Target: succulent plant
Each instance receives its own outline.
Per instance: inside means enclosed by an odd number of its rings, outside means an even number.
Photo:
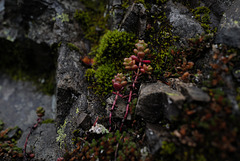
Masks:
[[[37,116],[39,117],[43,117],[45,115],[45,111],[43,107],[38,107],[36,111]]]
[[[149,66],[148,64],[148,66],[145,64],[144,63],[140,70],[144,75],[145,73],[149,75],[152,73],[153,69],[150,64]]]
[[[120,91],[122,88],[123,87],[127,85],[127,81],[125,80],[126,78],[122,73],[118,73],[114,78],[112,81],[114,89],[118,91]]]
[[[145,54],[148,54],[150,50],[147,48],[146,50],[147,44],[143,41],[145,40],[138,40],[140,41],[136,44],[135,45],[137,49],[134,49],[134,53],[139,57],[137,58],[143,59],[145,56]]]
[[[135,60],[132,59],[132,57],[128,58],[124,58],[124,63],[123,64],[125,67],[125,69],[130,70],[135,70],[139,67],[135,64]]]

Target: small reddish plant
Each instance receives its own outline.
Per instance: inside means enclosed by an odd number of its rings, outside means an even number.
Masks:
[[[127,96],[124,96],[120,94],[120,90],[121,92],[127,84],[126,78],[122,73],[118,73],[114,78],[112,81],[114,89],[118,92],[114,92],[112,93],[116,94],[111,110],[110,109],[109,122],[110,126],[109,131],[111,130],[112,112],[113,111],[115,106],[116,106],[116,102],[118,98],[118,96],[123,97],[128,97],[125,114],[120,127],[120,131],[121,131],[124,123],[128,115],[130,102],[132,101],[133,91],[135,88],[136,90],[136,84],[138,80],[140,75],[145,74],[151,75],[153,68],[152,69],[151,65],[147,65],[145,64],[152,63],[148,60],[143,60],[145,56],[145,55],[149,53],[149,49],[147,48],[147,44],[143,41],[145,40],[139,40],[139,41],[136,45],[135,43],[136,49],[133,50],[133,52],[137,55],[133,55],[128,58],[125,58],[123,64],[124,65],[126,70],[128,70],[132,71],[132,80],[129,93]]]
[[[32,153],[29,153],[29,154],[26,152],[27,146],[28,141],[30,136],[33,132],[41,123],[43,119],[41,118],[45,115],[45,111],[43,107],[38,107],[36,111],[37,117],[38,115],[37,122],[38,123],[36,123],[32,126],[30,131],[27,136],[24,146],[23,154],[24,156],[24,160],[29,160],[26,158],[30,157],[28,158],[33,158],[36,156]]]

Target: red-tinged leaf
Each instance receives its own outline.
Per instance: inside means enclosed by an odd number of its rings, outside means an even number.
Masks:
[[[137,53],[139,54],[137,54],[140,59],[143,59],[145,55],[145,53],[141,51],[139,52]]]
[[[149,60],[142,60],[142,63],[148,64],[152,62]]]
[[[138,52],[138,50],[136,49],[134,49],[134,53],[137,54]]]
[[[122,85],[118,83],[114,83],[113,86],[115,90],[120,91],[122,87]]]
[[[190,111],[186,111],[187,115],[191,115],[195,113],[195,110],[188,110]]]
[[[82,59],[81,60],[84,64],[88,66],[92,66],[95,62],[94,63],[94,59],[90,58],[87,56],[86,56]]]
[[[140,70],[144,75],[145,71],[143,68],[141,69]]]
[[[134,55],[131,55],[130,57],[137,62],[139,62],[140,61],[138,57]]]

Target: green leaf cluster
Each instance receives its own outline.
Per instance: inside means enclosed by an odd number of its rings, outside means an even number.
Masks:
[[[173,35],[172,31],[172,27],[167,18],[165,12],[161,11],[161,12],[154,14],[156,15],[151,15],[150,22],[151,20],[151,28],[150,28],[146,31],[146,35],[150,37],[146,38],[150,40],[148,40],[149,47],[151,51],[149,55],[147,55],[147,58],[151,60],[151,65],[153,66],[154,70],[154,74],[158,77],[163,74],[163,71],[169,67],[167,66],[172,66],[171,61],[172,57],[170,53],[169,52],[169,48],[172,46],[176,39]]]

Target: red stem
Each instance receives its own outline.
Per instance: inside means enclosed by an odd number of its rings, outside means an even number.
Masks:
[[[128,114],[130,102],[131,102],[133,90],[135,88],[135,84],[137,81],[139,74],[139,70],[140,72],[139,68],[138,68],[135,78],[132,85],[132,89],[130,90],[129,97],[126,108],[126,113],[125,111],[124,120],[123,118],[122,123],[120,127],[120,131],[121,131],[125,120],[126,120]],[[140,59],[139,66],[140,68],[142,60],[142,59]]]
[[[40,116],[37,120],[37,123],[33,125],[33,126],[28,134],[24,145],[24,149],[23,153],[24,157],[24,160],[26,160],[26,153],[27,143],[29,138],[33,131],[37,128],[39,124],[42,120],[42,119]]]
[[[109,126],[109,131],[111,131],[111,123],[112,115],[112,111],[113,111],[116,104],[117,98],[118,100],[119,92],[120,91],[117,91],[113,104],[111,109],[110,110],[109,120],[110,128]]]
[[[98,115],[93,125],[94,126],[95,126],[98,120]]]

